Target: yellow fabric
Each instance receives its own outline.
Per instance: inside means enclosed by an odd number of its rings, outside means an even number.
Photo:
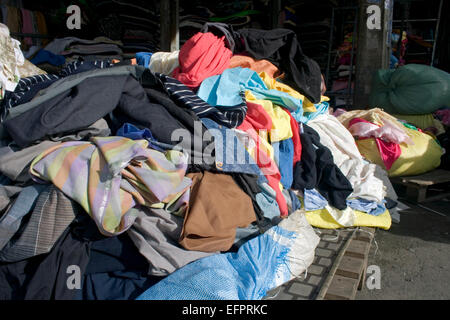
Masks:
[[[314,104],[312,103],[306,98],[297,91],[287,85],[277,81],[264,72],[258,74],[264,82],[269,89],[274,89],[283,92],[287,93],[293,97],[302,101],[303,112],[316,112],[317,110]],[[320,101],[328,101],[330,98],[322,96]]]
[[[257,100],[254,96],[250,91],[246,91],[245,96],[247,101],[261,105],[269,115],[272,121],[272,128],[269,134],[270,142],[275,142],[288,139],[292,137],[293,135],[292,129],[290,123],[290,117],[287,111],[281,107],[273,104],[270,100]]]
[[[437,130],[437,135],[439,135],[443,133],[445,133],[445,129],[443,125],[439,120],[434,118],[432,114],[414,115],[404,115],[394,114],[392,115],[398,119],[404,120],[410,123],[419,128],[424,129],[428,128],[429,127],[435,127]]]
[[[360,211],[354,210],[355,215],[356,217],[355,221],[354,226],[376,227],[387,230],[390,229],[392,222],[390,214],[387,208],[384,213],[378,216],[374,216]],[[311,225],[318,228],[329,229],[333,229],[344,228],[335,221],[325,208],[320,210],[310,211],[305,212],[306,219]]]
[[[304,97],[303,103],[302,105],[304,112],[315,112],[317,111],[315,106],[308,98]],[[331,100],[329,98],[325,96],[321,96],[321,97],[320,103]],[[311,110],[313,111],[310,111]]]
[[[400,144],[401,151],[401,155],[393,164],[391,168],[388,172],[388,176],[393,177],[399,176],[418,175],[432,170],[436,168],[440,165],[440,159],[442,155],[442,149],[432,137],[427,134],[411,129],[405,127],[407,133],[413,141],[415,145]],[[385,168],[374,139],[369,139],[357,140],[356,143],[361,154],[369,161]]]

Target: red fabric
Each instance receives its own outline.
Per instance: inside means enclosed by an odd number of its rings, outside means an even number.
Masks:
[[[244,131],[256,142],[256,157],[255,161],[267,179],[269,185],[276,193],[276,200],[280,210],[281,216],[284,217],[288,216],[288,206],[280,188],[281,175],[276,164],[260,147],[262,144],[260,137],[255,129],[262,130],[267,130],[268,133],[272,126],[272,122],[268,122],[264,114],[267,114],[263,107],[257,104],[247,102],[248,110],[246,117],[241,125],[237,129]]]
[[[300,133],[299,126],[298,122],[294,119],[290,112],[286,110],[290,117],[290,121],[291,129],[293,133],[292,139],[294,147],[294,151],[293,164],[294,165],[301,160],[302,147],[300,137]]]
[[[172,72],[172,76],[187,86],[192,89],[199,87],[202,81],[208,77],[220,74],[226,69],[228,68],[232,54],[231,50],[225,47],[224,36],[220,38],[209,32],[205,33],[198,32],[198,33],[191,37],[181,48],[179,54],[179,66]]]
[[[401,155],[401,150],[400,145],[392,142],[387,142],[383,140],[378,138],[374,138],[376,142],[381,158],[387,170],[390,170],[393,164]],[[349,127],[356,123],[362,122],[366,123],[375,124],[371,122],[361,118],[355,118],[349,121]]]
[[[254,129],[259,130],[265,130],[269,133],[272,127],[272,120],[270,116],[267,112],[261,105],[247,101],[246,100],[247,109],[246,120],[252,125]]]

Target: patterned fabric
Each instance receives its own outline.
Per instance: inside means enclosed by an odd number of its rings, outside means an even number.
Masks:
[[[163,83],[168,94],[179,106],[188,108],[195,112],[199,118],[209,118],[220,124],[221,124],[230,128],[234,128],[240,125],[243,121],[247,112],[247,106],[244,102],[232,108],[228,107],[223,111],[220,110],[220,106],[212,106],[205,102],[190,89],[178,80],[160,73],[154,73]]]
[[[30,217],[20,230],[0,252],[0,260],[6,262],[14,262],[49,252],[58,239],[70,224],[78,213],[80,209],[78,205],[68,198],[54,186],[50,185],[40,194],[33,210],[29,213]]]
[[[35,180],[50,181],[68,196],[80,204],[94,220],[102,233],[108,236],[120,234],[128,229],[133,223],[136,217],[127,211],[137,205],[158,206],[162,203],[172,204],[176,200],[178,206],[187,205],[189,194],[189,188],[192,182],[185,174],[187,167],[187,155],[178,151],[168,151],[163,153],[147,148],[148,142],[144,140],[135,141],[121,137],[94,137],[88,142],[67,142],[49,149],[37,157],[31,165],[30,172]]]

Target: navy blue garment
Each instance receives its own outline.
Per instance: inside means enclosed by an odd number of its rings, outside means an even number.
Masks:
[[[293,168],[294,146],[292,138],[274,142],[272,144],[274,150],[275,162],[277,163],[281,176],[281,182],[284,188],[289,189],[291,188],[293,180]]]
[[[159,147],[156,140],[153,136],[150,130],[146,128],[142,129],[140,129],[131,124],[127,123],[125,123],[122,127],[117,130],[116,135],[117,136],[121,136],[134,140],[139,140],[143,139],[148,141],[149,142],[149,146],[154,149],[161,152],[165,151],[164,149]]]
[[[89,274],[85,275],[83,287],[80,294],[76,299],[85,300],[133,300],[165,277],[148,276],[145,272],[133,271],[116,271],[113,272]]]
[[[66,60],[64,56],[62,55],[58,55],[46,50],[42,49],[38,51],[38,53],[29,61],[35,65],[48,62],[52,65],[57,66],[65,65],[64,64]]]

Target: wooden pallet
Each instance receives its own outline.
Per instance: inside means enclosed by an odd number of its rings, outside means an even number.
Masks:
[[[444,198],[450,196],[450,192],[441,193],[437,195],[431,196],[427,196],[427,191],[429,187],[439,184],[446,183],[450,182],[450,171],[438,169],[421,175],[405,177],[399,177],[391,178],[392,183],[400,184],[406,186],[406,198],[413,201],[417,203],[432,201]]]
[[[351,300],[355,299],[357,290],[362,290],[365,281],[368,257],[370,248],[375,232],[375,228],[360,227],[355,230],[337,256],[323,285],[317,296],[317,300]]]

